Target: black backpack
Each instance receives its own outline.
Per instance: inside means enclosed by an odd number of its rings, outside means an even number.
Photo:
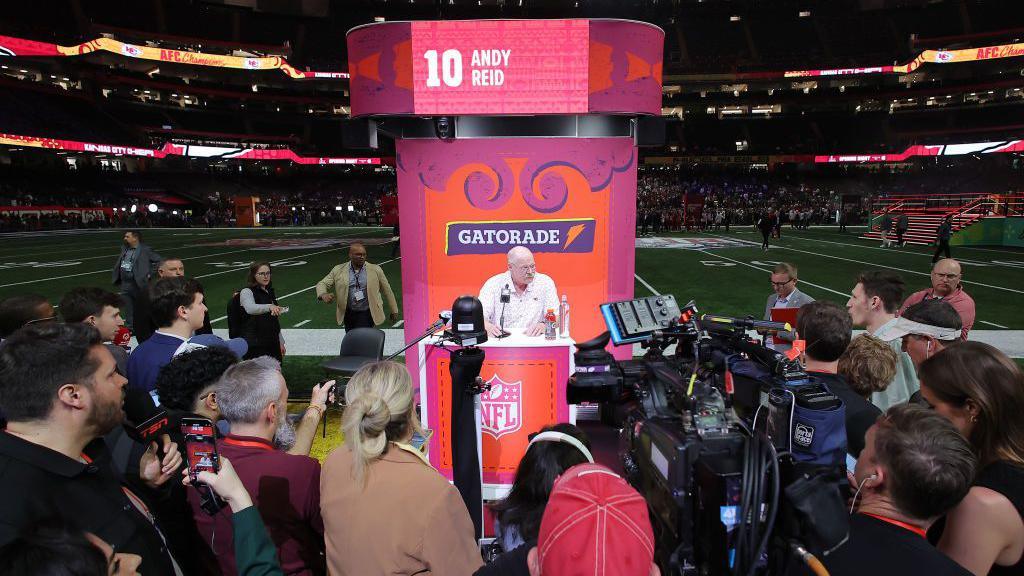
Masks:
[[[242,337],[249,319],[249,315],[245,311],[240,302],[240,291],[234,293],[227,306],[227,317],[229,338],[235,338]]]

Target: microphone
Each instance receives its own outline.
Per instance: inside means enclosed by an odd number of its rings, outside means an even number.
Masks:
[[[507,282],[502,289],[500,296],[500,301],[502,306],[499,323],[499,327],[502,333],[499,338],[507,337],[510,334],[504,330],[504,316],[506,304],[510,302],[511,292]]]
[[[126,392],[124,404],[124,411],[127,420],[124,425],[125,431],[130,438],[145,445],[158,440],[160,436],[168,432],[170,425],[170,419],[166,411],[156,406],[150,394],[144,390],[136,388],[129,388]]]
[[[776,322],[756,320],[751,318],[737,318],[705,314],[701,316],[701,322],[707,322],[727,325],[743,329],[754,329],[763,330],[771,332],[788,331],[792,331],[792,327],[789,323],[783,322]]]
[[[452,315],[451,311],[443,311],[438,315],[439,319],[432,324],[429,328],[430,332],[444,327],[451,321]]]

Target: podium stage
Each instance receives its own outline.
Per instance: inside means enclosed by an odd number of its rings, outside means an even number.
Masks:
[[[573,355],[574,341],[568,337],[548,341],[542,336],[534,337],[515,334],[500,340],[492,338],[480,346],[486,355],[480,377],[492,386],[491,390],[480,395],[477,404],[477,424],[481,439],[480,445],[483,480],[483,496],[486,501],[503,497],[511,487],[518,464],[528,445],[528,435],[547,425],[563,422],[575,423],[575,407],[566,403],[565,385],[574,368]],[[451,421],[452,386],[449,370],[450,362],[448,350],[440,346],[436,339],[428,338],[418,344],[421,420],[424,426],[436,431],[430,442],[431,460],[446,477],[452,478]]]

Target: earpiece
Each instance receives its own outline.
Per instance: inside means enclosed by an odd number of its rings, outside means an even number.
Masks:
[[[851,501],[850,512],[852,514],[855,508],[856,502],[859,495],[861,491],[867,482],[874,479],[878,477],[877,473],[874,473],[869,476],[865,477],[859,484],[857,489]]]

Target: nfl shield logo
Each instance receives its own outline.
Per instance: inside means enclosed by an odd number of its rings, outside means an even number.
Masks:
[[[521,411],[522,405],[522,382],[507,383],[496,374],[487,382],[491,385],[491,389],[481,395],[481,419],[482,431],[497,439],[504,435],[519,431],[522,425]]]

